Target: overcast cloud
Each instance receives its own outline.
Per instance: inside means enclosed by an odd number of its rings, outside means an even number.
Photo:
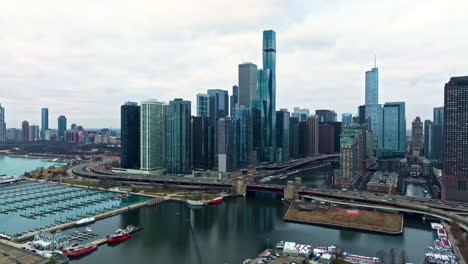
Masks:
[[[6,108],[7,127],[20,127],[23,119],[39,125],[41,107],[49,107],[51,127],[56,128],[58,115],[65,114],[69,123],[77,123],[89,128],[108,127],[120,127],[120,105],[126,101],[140,101],[151,98],[167,101],[177,97],[192,101],[193,110],[196,94],[211,89],[227,89],[231,93],[231,86],[237,83],[237,65],[245,61],[256,63],[261,68],[261,52],[262,30],[273,29],[277,32],[277,107],[291,109],[295,106],[312,109],[333,109],[340,115],[344,112],[357,113],[357,107],[364,103],[364,72],[373,66],[375,53],[380,73],[380,103],[391,101],[407,101],[407,123],[418,115],[423,119],[432,119],[432,108],[443,105],[443,85],[451,76],[468,75],[468,4],[467,0],[453,1],[407,1],[391,0],[387,1],[237,0],[169,1],[89,0],[71,1],[33,0],[29,1],[4,1],[0,6],[0,101]]]

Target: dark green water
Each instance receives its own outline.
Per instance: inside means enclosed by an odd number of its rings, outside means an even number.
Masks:
[[[275,184],[286,185],[288,181],[294,181],[295,178],[298,177],[302,178],[302,183],[307,186],[311,188],[324,188],[327,184],[326,180],[329,173],[333,173],[333,166],[327,165],[317,168],[296,173],[291,175],[284,179],[280,179],[269,182],[271,184]]]
[[[397,256],[402,249],[406,250],[412,263],[422,263],[425,247],[433,244],[434,234],[430,229],[429,223],[421,224],[415,219],[407,219],[403,235],[397,236],[391,236],[372,233],[365,233],[341,229],[335,229],[284,222],[283,217],[288,205],[278,197],[258,194],[243,197],[228,199],[218,206],[207,206],[201,209],[190,209],[184,203],[170,202],[131,211],[121,215],[99,221],[90,228],[104,236],[130,223],[145,228],[130,239],[116,246],[103,245],[95,252],[72,263],[111,263],[115,264],[134,263],[198,263],[192,236],[189,229],[189,221],[193,227],[200,249],[204,264],[235,263],[241,263],[244,259],[254,257],[269,245],[270,247],[280,240],[292,241],[309,244],[313,246],[324,246],[335,245],[355,254],[374,256],[378,250],[384,249],[388,252],[390,248],[395,248]]]

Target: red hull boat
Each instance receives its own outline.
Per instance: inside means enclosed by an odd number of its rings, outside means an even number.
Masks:
[[[213,204],[219,204],[223,202],[223,198],[221,197],[214,199],[210,202]]]
[[[126,233],[113,235],[107,238],[107,242],[112,244],[113,243],[118,243],[126,240],[132,237],[131,233],[127,233],[129,232]]]
[[[96,250],[97,249],[97,245],[93,245],[93,246],[88,247],[75,250],[71,251],[69,249],[68,253],[68,257],[73,258],[79,257],[80,256],[91,252]]]

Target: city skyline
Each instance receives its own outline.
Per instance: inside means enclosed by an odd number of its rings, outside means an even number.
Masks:
[[[6,62],[2,67],[0,102],[7,108],[6,122],[8,127],[20,127],[22,121],[27,120],[32,124],[40,124],[39,108],[49,107],[51,120],[63,114],[84,127],[119,127],[118,115],[121,104],[126,101],[139,101],[154,97],[155,92],[165,102],[181,97],[191,101],[193,114],[196,94],[211,89],[231,90],[232,85],[237,85],[238,65],[248,61],[261,66],[261,36],[257,33],[266,29],[273,29],[281,36],[278,40],[277,109],[286,108],[292,112],[293,107],[309,108],[312,112],[317,109],[334,109],[339,115],[344,112],[357,113],[357,106],[364,104],[364,72],[374,66],[374,53],[380,70],[379,101],[406,101],[408,121],[418,115],[423,120],[431,118],[433,107],[443,105],[443,85],[449,77],[462,75],[468,64],[457,59],[467,52],[462,47],[463,37],[456,33],[464,20],[462,9],[446,6],[458,6],[430,2],[421,7],[414,3],[392,2],[380,3],[359,3],[309,4],[299,1],[271,6],[261,1],[253,4],[256,8],[234,16],[225,14],[223,9],[232,11],[236,6],[221,9],[221,13],[211,16],[185,16],[192,26],[185,28],[162,13],[173,7],[162,6],[159,11],[149,2],[137,8],[145,12],[138,16],[127,13],[127,5],[116,3],[114,16],[105,12],[105,6],[95,3],[96,12],[91,14],[81,9],[76,10],[60,4],[45,17],[35,7],[28,11],[27,24],[35,27],[19,35],[23,24],[18,21],[24,18],[14,2],[4,6],[9,15],[7,21],[13,25],[6,33],[5,50],[0,56]],[[79,25],[63,17],[71,11],[82,20]],[[296,14],[293,24],[278,14]],[[423,33],[425,28],[432,25],[437,25],[430,35]],[[63,29],[68,27],[74,32],[83,34],[80,38]],[[217,3],[208,3],[206,9],[216,8]],[[110,17],[100,20],[99,10]],[[178,15],[187,15],[185,10],[175,10]],[[439,54],[437,64],[433,62],[433,54]],[[426,101],[417,100],[423,92]],[[165,61],[164,68],[155,62]],[[233,24],[227,28],[215,25]],[[336,21],[337,16],[343,16],[343,21]],[[385,12],[391,5],[394,12]],[[409,17],[413,17],[410,24],[405,23]],[[45,0],[44,7],[53,4]],[[336,99],[337,93],[346,98]],[[352,24],[345,19],[353,17]],[[30,95],[38,100],[29,101]],[[266,10],[262,16],[258,10]],[[120,15],[128,19],[116,19]],[[246,3],[238,2],[240,8]],[[374,25],[367,25],[371,19]]]

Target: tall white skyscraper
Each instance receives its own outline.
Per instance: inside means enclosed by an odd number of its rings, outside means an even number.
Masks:
[[[152,99],[141,102],[140,122],[141,134],[140,140],[141,170],[147,172],[161,170],[165,168],[165,118],[167,110],[167,104],[157,100]]]
[[[5,142],[6,140],[6,131],[5,114],[5,107],[2,107],[1,103],[0,106],[0,142]]]

